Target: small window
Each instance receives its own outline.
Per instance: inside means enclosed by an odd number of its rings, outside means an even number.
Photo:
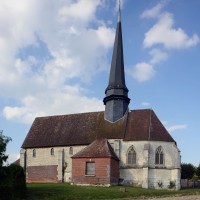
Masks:
[[[128,152],[127,157],[127,164],[131,165],[136,164],[136,153],[133,147],[132,146]]]
[[[36,157],[36,151],[37,150],[33,149],[32,156],[35,157]]]
[[[155,156],[155,164],[159,165],[163,165],[164,163],[164,156],[162,147],[161,146],[157,148]]]
[[[54,148],[51,148],[51,154],[53,157],[54,153]]]
[[[70,147],[69,150],[69,154],[72,155],[73,155],[73,147]]]
[[[93,162],[86,162],[86,167],[85,174],[91,176],[95,175],[95,163]]]

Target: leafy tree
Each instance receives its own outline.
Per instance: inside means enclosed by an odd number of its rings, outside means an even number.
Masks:
[[[183,163],[182,165],[181,163],[181,179],[192,179],[193,175],[194,177],[195,172],[195,168],[192,164],[188,163],[187,165],[187,163]]]
[[[4,135],[3,136],[3,131],[0,131],[0,168],[2,167],[4,162],[6,162],[6,161],[8,157],[8,155],[6,155],[6,147],[9,141],[11,141],[11,138]]]
[[[199,165],[196,169],[196,174],[199,179],[200,179],[200,163]]]

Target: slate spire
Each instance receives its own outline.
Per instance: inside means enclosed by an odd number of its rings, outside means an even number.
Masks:
[[[128,109],[128,107],[130,100],[128,97],[128,90],[125,83],[124,63],[123,52],[122,34],[121,23],[121,15],[120,2],[119,4],[118,20],[117,25],[115,39],[111,66],[110,73],[109,82],[108,86],[105,91],[106,96],[103,101],[105,105],[105,112],[104,116],[105,120],[112,122],[114,122],[122,118]]]

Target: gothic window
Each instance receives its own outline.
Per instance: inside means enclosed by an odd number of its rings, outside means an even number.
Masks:
[[[136,153],[133,147],[132,147],[128,150],[127,159],[127,164],[131,165],[136,164]]]
[[[69,150],[69,154],[72,155],[73,155],[73,147],[70,147]]]
[[[163,150],[161,146],[159,146],[156,151],[155,158],[155,164],[159,165],[163,165],[164,163],[164,157]]]
[[[51,148],[51,155],[54,155],[54,148]]]
[[[89,176],[91,176],[95,175],[95,163],[93,162],[86,162],[85,170],[85,174]]]
[[[35,157],[36,157],[36,149],[33,149],[32,156]]]

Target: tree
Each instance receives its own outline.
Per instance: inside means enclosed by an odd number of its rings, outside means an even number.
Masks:
[[[196,174],[199,179],[200,179],[200,163],[199,165],[196,169]]]
[[[0,167],[2,167],[4,162],[6,162],[6,161],[8,157],[8,155],[6,155],[6,148],[9,141],[11,141],[11,138],[4,135],[3,136],[3,132],[4,131],[0,130]]]
[[[183,163],[182,165],[181,163],[181,179],[192,179],[193,175],[194,177],[195,172],[195,168],[192,164],[188,163],[187,165],[187,163]]]

